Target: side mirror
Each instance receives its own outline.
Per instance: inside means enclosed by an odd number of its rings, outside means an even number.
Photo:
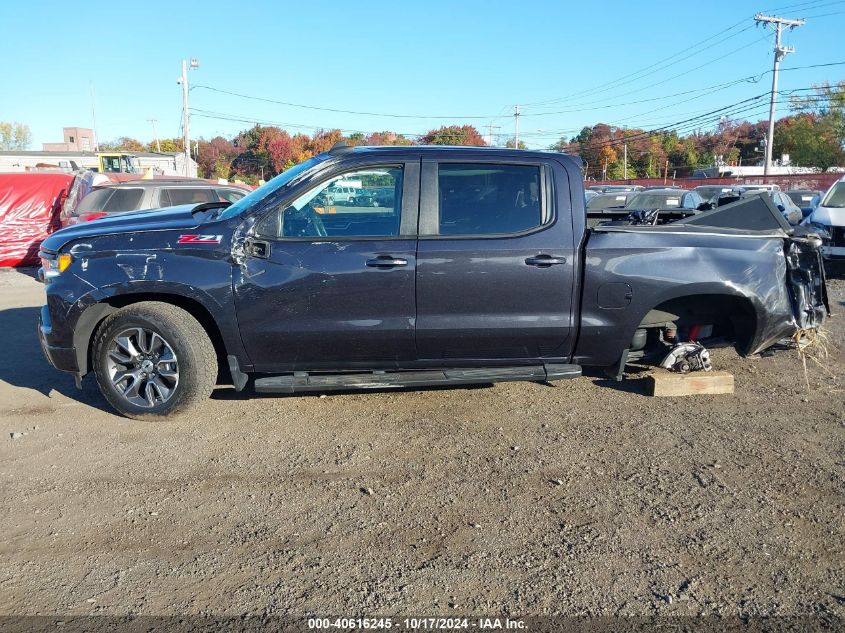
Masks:
[[[777,207],[781,213],[785,212],[785,206],[782,204],[778,204]]]

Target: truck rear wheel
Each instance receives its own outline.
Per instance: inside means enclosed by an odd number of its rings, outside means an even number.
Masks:
[[[100,326],[95,337],[92,353],[93,367],[100,390],[110,405],[126,417],[144,420],[160,419],[182,413],[208,398],[214,387],[218,370],[215,349],[202,325],[190,314],[181,308],[161,302],[140,302],[121,309],[107,317]]]

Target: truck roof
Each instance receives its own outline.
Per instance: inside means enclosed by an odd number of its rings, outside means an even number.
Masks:
[[[448,156],[459,154],[481,154],[506,158],[530,158],[551,159],[563,161],[570,161],[580,169],[582,162],[579,156],[550,151],[520,150],[509,148],[481,146],[422,145],[358,146],[348,146],[338,143],[328,153],[332,155],[355,154],[402,154],[415,153],[430,154],[432,158],[439,155]]]

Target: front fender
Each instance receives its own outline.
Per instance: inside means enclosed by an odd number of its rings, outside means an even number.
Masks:
[[[101,320],[117,307],[138,301],[151,300],[166,301],[190,310],[196,306],[216,326],[227,355],[235,355],[244,371],[251,370],[251,363],[243,347],[236,321],[232,289],[232,268],[228,250],[201,247],[172,250],[139,250],[131,252],[112,252],[96,249],[97,244],[86,244],[72,250],[73,264],[47,288],[49,310],[57,335],[67,341],[73,341],[82,375],[88,370],[88,348],[94,329]]]

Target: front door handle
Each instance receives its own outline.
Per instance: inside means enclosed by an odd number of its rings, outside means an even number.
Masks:
[[[525,264],[540,267],[546,267],[554,265],[565,264],[567,260],[565,257],[555,257],[545,254],[541,254],[534,257],[525,258]]]
[[[389,255],[381,255],[375,258],[367,260],[366,264],[368,267],[383,268],[391,268],[399,266],[405,266],[408,264],[408,260],[403,258],[395,258]]]

